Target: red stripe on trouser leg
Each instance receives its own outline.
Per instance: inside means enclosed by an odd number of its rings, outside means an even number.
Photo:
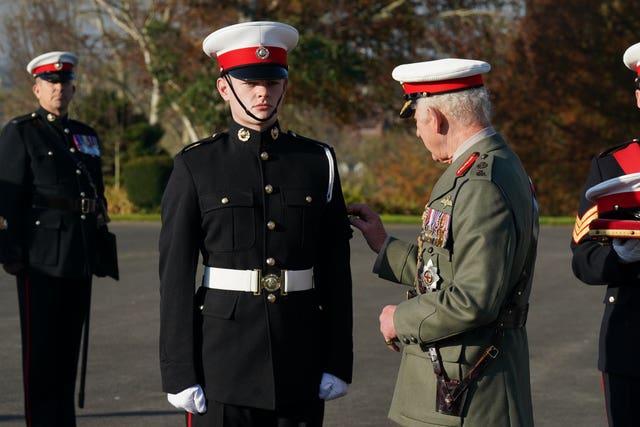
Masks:
[[[31,312],[30,308],[31,304],[30,293],[30,284],[29,275],[27,274],[25,278],[24,286],[25,298],[25,311],[26,347],[24,350],[24,375],[25,413],[26,423],[28,427],[32,426],[30,402],[30,376],[31,354]]]

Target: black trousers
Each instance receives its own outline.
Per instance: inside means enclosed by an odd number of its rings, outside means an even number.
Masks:
[[[21,326],[25,420],[28,427],[76,427],[74,397],[78,361],[83,324],[90,305],[91,278],[72,279],[51,277],[27,270],[18,274],[17,281]]]
[[[637,407],[640,400],[640,377],[636,377],[603,372],[603,385],[605,397],[605,401],[608,423],[609,427],[625,427],[638,425],[638,420]]]
[[[317,401],[280,408],[275,411],[229,405],[213,401],[207,401],[207,413],[198,415],[186,414],[186,427],[322,427],[324,412],[324,401],[318,399]]]

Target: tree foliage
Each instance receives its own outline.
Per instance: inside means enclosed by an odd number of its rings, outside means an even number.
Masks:
[[[72,114],[96,127],[104,144],[105,173],[118,176],[119,164],[136,155],[162,151],[152,142],[162,135],[161,146],[172,154],[187,143],[226,128],[230,113],[216,92],[217,63],[202,52],[201,41],[215,29],[246,20],[275,20],[290,23],[300,31],[299,45],[290,53],[290,78],[286,102],[281,111],[281,124],[307,136],[329,142],[338,152],[346,192],[386,210],[409,213],[421,208],[440,169],[413,135],[413,123],[398,120],[401,86],[389,77],[397,64],[448,57],[468,57],[490,61],[493,70],[484,78],[494,100],[494,126],[504,134],[521,158],[537,187],[543,215],[573,214],[591,156],[611,145],[636,136],[633,123],[639,113],[633,101],[633,74],[622,65],[622,52],[638,40],[637,2],[616,0],[433,0],[335,0],[330,2],[318,0],[241,0],[221,2],[202,0],[33,0],[10,3],[3,9],[2,30],[4,41],[0,51],[4,59],[0,111],[5,120],[33,109],[36,101],[28,95],[33,80],[24,70],[29,59],[48,50],[72,50],[80,56]]]
[[[497,76],[492,76],[490,85],[495,96],[496,121],[521,156],[536,185],[543,214],[552,215],[575,213],[591,158],[611,145],[630,139],[638,134],[634,122],[638,115],[633,92],[633,73],[622,64],[622,55],[627,47],[639,41],[640,25],[636,18],[638,2],[589,0],[568,0],[560,3],[549,0],[527,1],[527,12],[521,21],[507,54],[505,66]]]

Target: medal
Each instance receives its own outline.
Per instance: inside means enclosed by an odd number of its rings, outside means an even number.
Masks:
[[[418,283],[418,291],[422,294],[426,293],[428,290],[432,292],[438,290],[438,283],[440,280],[440,276],[438,276],[438,268],[434,265],[432,260],[430,258],[426,265],[422,267],[422,272],[420,276],[420,280]]]

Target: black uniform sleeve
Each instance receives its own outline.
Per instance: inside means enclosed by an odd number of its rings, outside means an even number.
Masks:
[[[316,263],[314,267],[315,283],[321,298],[322,305],[327,321],[327,326],[323,342],[326,343],[327,357],[325,372],[333,374],[348,383],[352,380],[353,346],[352,331],[353,326],[352,313],[352,284],[350,266],[350,247],[349,243],[352,233],[348,219],[340,182],[335,161],[335,156],[332,151],[334,167],[336,172],[332,199],[328,204],[322,223],[319,239],[321,246],[318,250]]]
[[[162,224],[159,241],[160,309],[160,360],[163,390],[169,393],[177,393],[197,383],[196,371],[194,363],[194,326],[193,322],[195,305],[194,296],[195,278],[198,259],[198,249],[201,245],[199,240],[200,212],[192,177],[181,155],[179,153],[174,160],[174,168],[164,193],[162,203]]]
[[[573,252],[572,267],[575,276],[583,282],[590,285],[623,285],[637,282],[640,275],[640,263],[623,264],[619,262],[619,258],[609,243],[595,240],[588,235],[589,223],[597,217],[596,205],[591,201],[587,200],[585,196],[586,191],[593,186],[609,178],[611,173],[605,169],[609,167],[606,162],[598,158],[594,158],[591,164],[590,171],[581,196],[580,204],[573,233],[573,237],[570,245]]]
[[[23,245],[25,240],[22,233],[26,209],[28,202],[27,195],[30,185],[30,176],[27,151],[15,122],[11,122],[5,126],[0,134],[0,160],[3,164],[0,168],[0,216],[4,218],[0,230],[0,263],[19,262],[26,262]]]

